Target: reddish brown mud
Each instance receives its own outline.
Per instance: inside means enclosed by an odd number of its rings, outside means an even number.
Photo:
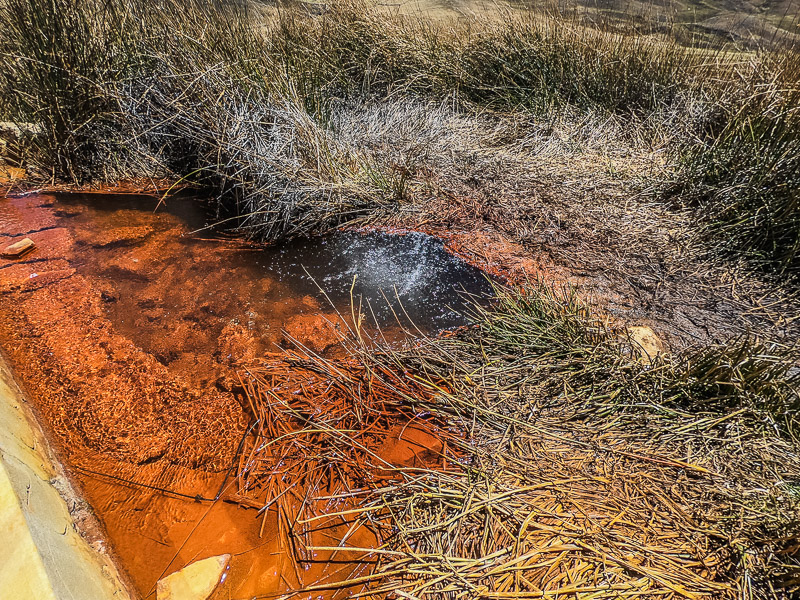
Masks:
[[[347,324],[313,295],[299,294],[280,279],[260,271],[244,269],[231,258],[249,250],[236,240],[184,235],[202,225],[191,211],[144,211],[120,201],[94,204],[86,198],[37,194],[0,199],[0,243],[3,247],[29,236],[37,246],[20,260],[0,260],[0,344],[68,465],[106,529],[111,544],[139,596],[152,598],[158,579],[197,560],[222,553],[233,554],[231,566],[215,598],[246,598],[258,595],[273,595],[364,574],[356,555],[338,552],[333,563],[326,552],[311,553],[309,562],[298,563],[274,510],[259,511],[237,496],[233,481],[241,442],[251,420],[236,385],[236,368],[266,353],[298,342],[314,352],[324,352],[337,344],[336,328]],[[422,427],[414,425],[395,429],[382,442],[382,459],[400,467],[425,465],[437,440]],[[315,545],[336,546],[349,531],[348,544],[365,547],[375,542],[365,530],[350,531],[348,523],[340,520],[324,524]],[[348,590],[315,591],[314,598],[346,597]]]

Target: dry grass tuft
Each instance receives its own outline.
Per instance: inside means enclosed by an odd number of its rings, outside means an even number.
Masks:
[[[260,434],[252,439],[242,469],[240,489],[265,505],[295,496],[286,510],[287,531],[296,535],[297,560],[310,562],[313,551],[346,551],[360,555],[367,573],[340,583],[321,581],[295,593],[355,587],[363,597],[424,598],[644,597],[723,598],[788,597],[796,587],[800,564],[787,551],[798,543],[800,504],[795,415],[798,403],[795,350],[745,341],[731,348],[706,348],[682,357],[663,356],[648,364],[639,361],[632,343],[572,295],[533,284],[527,292],[502,291],[492,309],[476,308],[476,326],[449,337],[424,340],[410,349],[377,351],[363,346],[358,337],[343,340],[349,351],[348,359],[328,360],[305,354],[261,364],[243,379]],[[406,427],[421,416],[440,444],[436,461],[410,468],[379,454],[394,426]],[[312,535],[332,514],[345,520],[351,532],[367,528],[375,535],[375,546],[323,545]]]
[[[8,67],[0,75],[0,119],[35,125],[36,135],[25,135],[10,152],[40,178],[74,180],[171,177],[199,185],[219,197],[221,217],[266,241],[323,231],[333,226],[398,209],[427,178],[429,164],[457,163],[445,139],[458,139],[471,174],[527,154],[526,143],[571,147],[576,141],[557,137],[552,125],[570,121],[570,129],[585,130],[587,122],[599,125],[593,143],[621,136],[637,151],[670,151],[669,164],[683,168],[677,181],[666,168],[646,174],[657,182],[679,181],[670,191],[721,218],[706,229],[722,246],[780,267],[788,277],[796,270],[795,163],[790,157],[797,129],[791,106],[798,75],[789,49],[742,53],[714,46],[687,47],[667,36],[642,35],[619,24],[593,27],[565,17],[505,13],[494,19],[434,22],[395,16],[367,3],[339,1],[318,15],[289,6],[258,15],[244,2],[162,0],[160,11],[138,0],[80,1],[8,0],[0,9],[0,51]],[[607,170],[619,179],[638,177],[617,168],[615,143],[599,152],[610,158]],[[417,136],[399,152],[391,148],[391,138]],[[406,127],[406,111],[415,127]],[[481,134],[486,123],[494,132]]]

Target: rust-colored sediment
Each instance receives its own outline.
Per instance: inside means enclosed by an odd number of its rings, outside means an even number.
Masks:
[[[363,567],[339,552],[336,564],[325,564],[325,552],[310,556],[308,563],[297,564],[275,510],[253,511],[261,499],[243,497],[233,477],[243,464],[239,446],[253,417],[237,383],[236,368],[286,343],[282,329],[314,351],[323,352],[334,343],[333,316],[324,314],[315,298],[266,293],[282,283],[263,277],[244,277],[227,263],[232,241],[186,240],[187,224],[169,213],[149,213],[113,207],[91,210],[79,202],[64,202],[47,193],[0,199],[0,246],[29,236],[37,247],[19,260],[0,260],[0,343],[65,460],[106,529],[114,549],[139,595],[152,598],[157,579],[194,561],[222,553],[233,554],[230,572],[214,597],[239,598],[278,593],[322,581],[335,581],[362,573]],[[392,418],[386,424],[388,434],[371,440],[387,463],[407,467],[440,460],[436,454],[426,458],[422,449],[435,448],[437,435],[418,423],[404,427],[402,419]],[[334,546],[350,528],[345,522],[328,524],[321,545]],[[367,531],[347,540],[355,546],[375,543]],[[321,592],[321,597],[345,597],[347,590]],[[269,296],[269,306],[256,299]]]

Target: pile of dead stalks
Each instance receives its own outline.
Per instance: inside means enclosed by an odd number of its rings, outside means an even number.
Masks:
[[[447,429],[444,421],[428,412],[416,412],[405,397],[429,397],[430,393],[414,382],[374,364],[374,369],[353,360],[329,360],[319,357],[294,353],[269,357],[239,373],[253,422],[239,455],[235,499],[264,510],[274,507],[279,515],[280,535],[290,541],[299,562],[308,560],[314,524],[336,512],[343,517],[352,512],[340,509],[361,493],[403,480],[403,475],[425,473],[429,467],[444,472],[457,458],[458,438]]]
[[[797,351],[748,339],[682,356],[640,360],[633,342],[597,317],[572,294],[534,285],[526,292],[501,291],[492,309],[476,309],[476,326],[448,338],[424,339],[409,349],[376,351],[354,337],[344,340],[349,356],[336,362],[307,353],[268,360],[241,376],[255,424],[239,467],[238,492],[266,507],[277,505],[299,561],[313,560],[314,553],[347,551],[361,556],[365,567],[345,582],[321,581],[295,593],[334,590],[375,598],[727,598],[788,598],[799,589],[800,475],[794,417],[798,400]],[[395,463],[382,452],[396,430],[419,425],[434,440],[425,460],[409,466]],[[348,532],[337,545],[323,544],[309,533],[333,517],[348,523]],[[376,540],[367,548],[350,543],[350,532],[367,528]]]

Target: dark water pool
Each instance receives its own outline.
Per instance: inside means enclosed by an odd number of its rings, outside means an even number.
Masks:
[[[288,346],[287,339],[297,340],[315,351],[324,351],[331,339],[330,323],[351,321],[353,304],[364,313],[367,334],[376,336],[378,329],[394,341],[419,331],[430,334],[466,324],[467,298],[489,298],[492,285],[482,272],[446,252],[440,240],[420,233],[340,232],[322,238],[300,239],[273,247],[256,247],[208,228],[208,208],[194,198],[173,198],[160,207],[156,198],[130,195],[91,195],[59,195],[53,205],[60,224],[70,231],[75,242],[70,262],[102,292],[104,307],[114,326],[163,363],[192,374],[213,377],[216,364]]]
[[[413,325],[427,333],[466,324],[463,313],[470,298],[486,298],[492,293],[491,283],[481,271],[446,252],[441,241],[436,238],[420,233],[392,234],[376,232],[341,232],[326,237],[309,240],[298,240],[255,255],[252,260],[263,272],[274,277],[299,295],[322,294],[339,310],[350,311],[351,300],[382,327],[393,326],[399,320],[403,326]]]

